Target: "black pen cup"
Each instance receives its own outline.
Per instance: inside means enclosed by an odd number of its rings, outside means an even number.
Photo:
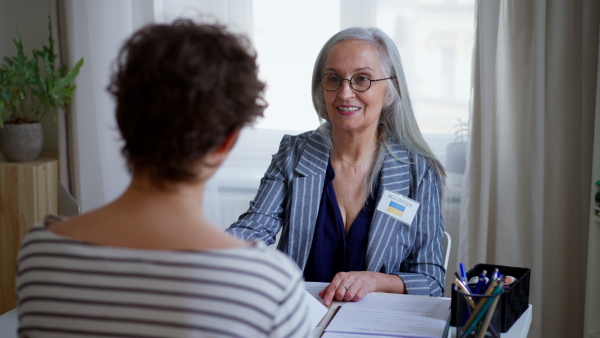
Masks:
[[[456,325],[456,337],[461,338],[497,338],[501,336],[501,308],[499,300],[504,291],[494,295],[476,294],[467,294],[455,286],[454,287],[456,298],[456,306],[457,311],[454,313]]]

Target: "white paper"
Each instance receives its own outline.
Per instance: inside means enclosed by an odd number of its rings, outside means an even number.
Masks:
[[[322,319],[327,313],[329,309],[323,304],[322,299],[320,303],[309,290],[305,290],[306,296],[307,301],[309,305],[309,321],[312,328],[316,328],[318,326]]]
[[[433,297],[404,295],[383,293],[370,293],[360,301],[345,303],[330,322],[325,331],[333,333],[381,335],[411,337],[442,337],[444,332],[450,311],[450,299]]]
[[[310,294],[318,301],[322,304],[324,305],[324,303],[323,299],[319,296],[319,292],[320,292],[326,287],[330,284],[329,283],[321,282],[305,282],[305,290]]]

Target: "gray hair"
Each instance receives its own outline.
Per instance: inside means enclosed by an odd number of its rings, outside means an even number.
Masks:
[[[320,129],[332,149],[331,138],[332,134],[331,127],[324,100],[323,90],[319,82],[322,75],[328,53],[335,44],[345,40],[360,40],[372,44],[378,52],[382,65],[382,71],[386,77],[394,77],[396,81],[386,81],[387,87],[387,95],[391,96],[392,101],[390,105],[383,107],[379,121],[379,139],[374,162],[363,185],[363,192],[372,191],[373,184],[382,168],[386,153],[394,154],[390,151],[390,145],[393,139],[407,149],[425,156],[440,181],[441,188],[445,186],[445,170],[424,139],[419,128],[414,115],[399,53],[395,44],[391,38],[378,28],[351,27],[338,32],[325,43],[318,55],[313,69],[312,94],[313,104],[321,122]]]

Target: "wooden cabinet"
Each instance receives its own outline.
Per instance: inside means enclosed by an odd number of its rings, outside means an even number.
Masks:
[[[58,198],[57,194],[58,174],[58,161],[55,155],[49,154],[44,154],[35,161],[23,163],[17,163],[7,162],[0,154],[0,314],[10,310],[16,306],[15,299],[15,283],[16,259],[19,246],[23,237],[34,224],[41,221],[46,214],[58,214]]]

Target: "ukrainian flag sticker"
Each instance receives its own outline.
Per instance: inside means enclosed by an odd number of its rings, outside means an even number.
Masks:
[[[406,208],[406,207],[400,204],[393,201],[390,201],[387,211],[392,213],[400,217],[402,217]]]
[[[406,224],[411,225],[413,220],[420,205],[420,203],[405,196],[390,191],[386,189],[383,193],[377,207],[377,210],[386,214]]]

